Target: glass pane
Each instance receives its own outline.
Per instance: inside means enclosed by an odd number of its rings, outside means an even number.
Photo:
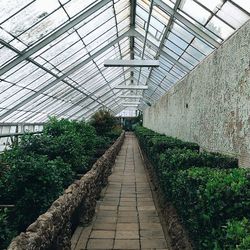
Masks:
[[[229,36],[235,31],[231,28],[225,23],[219,19],[215,16],[209,21],[209,22],[206,26],[208,29],[223,39],[225,39],[229,37]]]
[[[71,1],[64,5],[65,9],[70,17],[72,17],[77,14],[83,10],[85,11],[90,7],[93,5],[93,0],[83,0],[85,1],[79,0],[71,0]],[[94,5],[95,4],[101,1],[99,0],[98,1],[94,1]]]
[[[191,17],[195,19],[197,21],[203,24],[205,24],[211,15],[211,14],[202,7],[196,3],[192,0],[184,0],[186,1],[182,1],[179,8],[182,10]]]
[[[14,58],[17,54],[11,50],[6,48],[7,47],[0,47],[0,66],[4,65],[7,62]]]
[[[59,2],[55,0],[37,0],[27,7],[21,11],[16,14],[8,20],[2,24],[2,27],[13,35],[17,36],[28,30],[32,26],[37,23],[44,19],[45,20],[47,19],[46,17],[50,15],[55,10],[60,7]],[[38,24],[34,30],[33,28],[33,32],[27,33],[23,40],[27,39],[27,42],[31,42],[37,39],[41,35],[46,33],[50,29],[51,31],[51,26],[59,20],[61,19],[61,15],[67,15],[64,13],[58,13],[57,17],[50,19],[49,17],[49,21],[42,22],[41,26]]]
[[[250,1],[248,0],[231,0],[234,2],[238,5],[244,9],[249,13],[250,13]]]
[[[242,26],[250,17],[239,9],[229,2],[226,2],[221,9],[217,14],[217,16],[218,16],[224,20],[229,24],[236,28],[238,28]]]
[[[5,0],[0,2],[0,23],[7,19],[14,14],[24,7],[29,4],[32,0],[21,0],[17,1]]]
[[[68,20],[68,18],[64,10],[60,9],[55,12],[47,17],[43,20],[31,28],[30,28],[25,32],[19,36],[18,36],[20,40],[24,42],[25,44],[30,45],[34,43],[44,37],[49,33],[54,30],[62,24]],[[46,15],[45,12],[44,15]]]
[[[211,10],[211,11],[215,12],[219,10],[222,5],[224,1],[222,0],[196,0],[199,2],[204,6]]]

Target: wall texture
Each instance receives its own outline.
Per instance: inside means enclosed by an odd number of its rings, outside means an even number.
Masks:
[[[172,88],[154,105],[144,111],[144,126],[156,131],[188,141],[197,142],[202,148],[206,150],[232,154],[237,156],[241,166],[250,167],[250,22],[248,22],[235,34],[216,51],[195,68],[192,72]]]

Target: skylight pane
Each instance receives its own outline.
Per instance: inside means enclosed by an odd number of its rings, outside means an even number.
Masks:
[[[5,47],[0,47],[0,66],[1,66],[15,57],[17,54],[11,50]]]
[[[17,1],[9,0],[5,0],[0,3],[0,23],[4,22],[4,21],[17,12],[31,2],[33,1],[31,0],[21,0]]]
[[[193,48],[194,47],[204,54],[207,55],[211,53],[214,49],[213,49],[206,44],[200,40],[196,38],[192,41]]]
[[[0,27],[0,39],[1,39],[6,42],[10,42],[13,38],[13,36],[12,36]],[[0,10],[1,12],[1,8]]]
[[[209,12],[199,5],[192,0],[184,0],[186,1],[182,1],[180,5],[180,9],[193,18],[200,23],[205,24],[211,15]]]
[[[226,2],[221,9],[217,14],[217,16],[218,16],[224,20],[229,24],[233,26],[234,28],[238,28],[242,26],[250,17],[239,9],[229,2]]]
[[[30,45],[34,43],[44,37],[49,33],[57,28],[62,24],[69,20],[64,10],[60,9],[50,15],[40,22],[33,27],[28,29],[28,30],[19,36],[18,36],[20,40],[24,42],[25,44]]]
[[[188,43],[190,43],[194,37],[192,34],[176,23],[174,23],[172,28],[172,32],[180,37],[185,41]]]
[[[72,17],[79,13],[83,10],[85,11],[93,5],[93,0],[83,0],[85,1],[79,0],[72,0],[65,4],[64,7],[69,16]],[[94,0],[94,4],[96,4],[101,1],[100,0],[96,0],[95,2]],[[50,1],[52,0],[48,0],[46,1]]]
[[[244,9],[249,13],[250,13],[250,1],[248,0],[231,0],[234,2],[238,5]]]
[[[220,37],[225,40],[226,39],[234,32],[234,29],[233,29],[225,23],[219,19],[215,16],[209,21],[209,22],[206,26],[208,29]]]
[[[27,42],[33,42],[39,38],[47,33],[47,32],[53,30],[50,28],[57,24],[62,17],[61,15],[65,16],[62,12],[58,13],[57,17],[53,16],[52,18],[48,17],[55,10],[60,7],[59,2],[55,0],[37,0],[2,24],[2,27],[13,35],[18,36],[26,31],[26,34],[22,36],[23,40]],[[33,29],[28,31],[33,25],[35,25]]]
[[[222,0],[196,0],[199,2],[204,6],[211,10],[211,11],[215,12],[219,10],[222,5],[224,1]]]

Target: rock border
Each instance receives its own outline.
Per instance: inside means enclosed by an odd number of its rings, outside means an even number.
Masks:
[[[97,160],[89,171],[79,180],[77,180],[67,188],[59,198],[53,202],[50,208],[43,214],[39,216],[37,220],[28,227],[26,231],[14,238],[8,248],[8,250],[43,250],[47,249],[56,250],[71,250],[71,222],[73,217],[78,216],[77,220],[81,223],[86,223],[90,222],[95,212],[96,200],[99,196],[103,187],[107,185],[108,177],[111,173],[112,167],[115,161],[116,157],[122,146],[125,136],[124,130],[122,133],[113,145]]]
[[[192,243],[188,236],[188,234],[186,230],[182,224],[180,219],[175,208],[174,208],[173,204],[165,199],[164,193],[159,186],[159,181],[155,172],[154,168],[152,164],[148,158],[142,147],[140,145],[140,150],[143,161],[148,171],[149,176],[151,184],[153,187],[157,204],[159,204],[160,216],[163,221],[163,228],[167,235],[173,250],[192,250],[193,248]]]

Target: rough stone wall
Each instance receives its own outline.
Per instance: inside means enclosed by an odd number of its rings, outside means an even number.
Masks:
[[[108,176],[109,176],[116,157],[123,143],[125,134],[123,133],[117,140],[104,154],[103,156],[98,159],[91,169],[81,179],[76,181],[68,187],[60,197],[55,201],[53,203],[46,213],[40,215],[36,221],[27,228],[26,232],[21,234],[12,240],[8,250],[50,250],[71,250],[71,218],[76,210],[80,208],[82,216],[81,222],[87,223],[91,220],[95,210],[96,200],[102,189],[107,183]]]
[[[179,138],[188,141],[196,142],[205,150],[220,152],[234,155],[239,158],[239,162],[241,166],[250,167],[250,20],[244,26],[216,51],[201,63],[187,76],[176,85],[169,90],[156,104],[144,111],[144,118],[143,125],[155,131]]]

